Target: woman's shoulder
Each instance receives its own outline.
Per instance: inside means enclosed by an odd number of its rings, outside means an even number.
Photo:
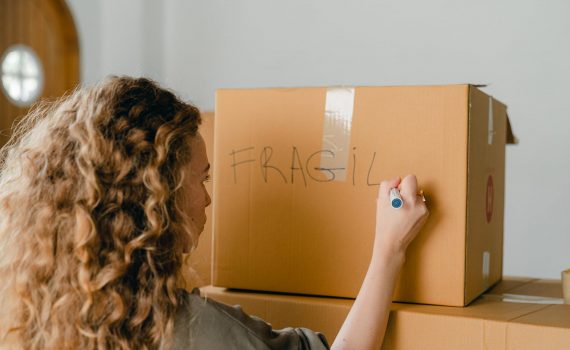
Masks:
[[[201,296],[199,289],[195,288],[191,292],[181,291],[179,307],[175,323],[174,340],[174,349],[200,349],[204,348],[213,349],[328,349],[328,345],[323,335],[304,328],[287,328],[280,330],[275,330],[265,321],[257,317],[248,315],[239,305],[231,306]]]

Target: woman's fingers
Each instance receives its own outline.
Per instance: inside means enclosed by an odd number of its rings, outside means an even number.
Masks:
[[[400,176],[396,178],[391,180],[386,180],[381,182],[379,192],[379,197],[385,197],[385,198],[389,197],[389,193],[390,189],[395,188],[397,188],[400,184],[401,180]]]
[[[400,193],[404,200],[403,202],[410,201],[414,204],[417,199],[417,179],[415,175],[406,175],[402,180],[400,186]]]

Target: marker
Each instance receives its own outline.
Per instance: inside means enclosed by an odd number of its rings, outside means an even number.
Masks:
[[[400,195],[400,193],[398,189],[396,188],[392,188],[390,191],[390,201],[391,205],[394,209],[398,209],[402,207],[403,205],[403,201]]]

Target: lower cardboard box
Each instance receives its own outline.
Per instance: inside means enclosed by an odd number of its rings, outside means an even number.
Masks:
[[[452,307],[398,303],[393,303],[387,332],[382,349],[439,349],[496,349],[500,350],[551,349],[570,349],[570,305],[558,305],[562,302],[560,282],[521,278],[517,279],[506,279],[490,291],[466,307]],[[263,318],[277,329],[287,327],[305,327],[323,333],[331,345],[336,336],[353,303],[352,299],[315,297],[239,291],[210,286],[201,288],[203,296],[232,305],[240,304],[247,313]]]

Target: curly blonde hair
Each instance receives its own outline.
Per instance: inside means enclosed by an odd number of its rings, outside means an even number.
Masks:
[[[33,109],[17,127],[11,140],[1,151],[0,184],[0,337],[4,343],[11,338],[12,346],[29,349],[154,349],[169,347],[179,298],[177,286],[183,264],[184,235],[191,235],[188,219],[181,208],[181,186],[191,154],[190,139],[196,135],[201,119],[197,108],[180,100],[172,93],[145,78],[112,77],[91,88],[79,89],[53,103],[45,103]]]

